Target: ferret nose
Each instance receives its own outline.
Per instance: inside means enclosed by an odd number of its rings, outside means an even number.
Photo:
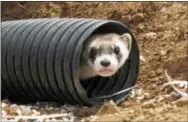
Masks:
[[[102,60],[104,61],[101,61],[101,65],[105,67],[108,67],[110,65],[110,61],[106,60]]]

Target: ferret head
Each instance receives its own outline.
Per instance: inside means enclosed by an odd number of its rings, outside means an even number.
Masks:
[[[109,33],[111,34],[96,35],[90,38],[89,39],[86,43],[84,47],[83,54],[85,60],[92,69],[94,70],[96,74],[100,76],[107,77],[112,75],[116,73],[120,67],[124,64],[129,55],[129,51],[130,53],[132,39],[130,34],[127,33],[122,35],[113,34]]]

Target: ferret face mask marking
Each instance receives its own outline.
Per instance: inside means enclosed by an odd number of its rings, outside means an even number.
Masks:
[[[89,57],[88,62],[93,69],[95,70],[98,75],[104,76],[108,76],[112,75],[117,71],[118,63],[120,58],[116,58],[118,57],[122,57],[121,56],[120,52],[116,54],[114,53],[115,45],[110,43],[105,43],[107,44],[96,45],[98,46],[91,47],[89,54]],[[115,47],[119,48],[118,46]]]
[[[131,38],[130,34],[127,33],[122,35],[121,36],[116,34],[112,34],[96,35],[90,38],[86,44],[86,48],[84,49],[84,53],[83,53],[85,60],[89,65],[95,72],[96,74],[101,76],[106,77],[110,76],[116,73],[119,68],[124,64],[129,55],[131,44],[132,39]]]

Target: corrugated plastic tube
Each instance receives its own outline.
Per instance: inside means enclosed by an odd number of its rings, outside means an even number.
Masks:
[[[37,19],[32,19],[8,21],[2,22],[1,55],[1,63],[2,71],[1,69],[2,89],[3,96],[13,101],[24,101],[28,102],[33,101],[55,101],[59,103],[63,103],[83,105],[89,106],[102,103],[105,100],[99,97],[102,96],[107,96],[120,91],[131,87],[135,85],[139,69],[139,52],[136,39],[127,26],[117,21],[108,20],[78,18],[41,18]],[[123,66],[116,74],[108,78],[98,77],[92,78],[85,82],[81,82],[79,79],[79,71],[80,57],[84,42],[92,35],[98,33],[118,33],[116,34],[130,33],[133,39],[132,46],[128,61]],[[130,91],[120,93],[117,95],[105,98],[106,99],[111,99],[115,101],[119,101],[124,100]]]

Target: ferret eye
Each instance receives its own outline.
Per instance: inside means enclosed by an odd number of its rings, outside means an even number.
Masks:
[[[95,57],[97,54],[97,49],[94,47],[92,47],[90,51],[90,57]]]
[[[120,52],[120,48],[116,46],[114,49],[114,53],[118,55]]]

